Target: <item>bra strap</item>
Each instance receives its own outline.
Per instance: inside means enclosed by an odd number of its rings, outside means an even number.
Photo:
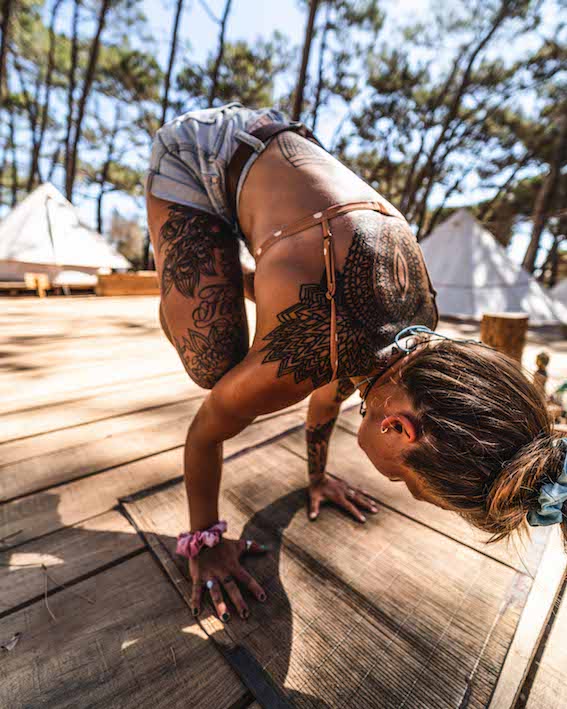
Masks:
[[[334,205],[322,211],[317,212],[301,219],[290,225],[282,227],[271,234],[254,252],[254,256],[257,263],[270,247],[280,241],[323,222],[355,210],[370,210],[379,212],[385,215],[404,219],[403,215],[388,202],[385,200],[377,200],[373,201],[362,201],[342,203]]]

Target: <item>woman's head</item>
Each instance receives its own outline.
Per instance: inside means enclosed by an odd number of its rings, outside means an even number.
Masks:
[[[528,511],[538,508],[538,497],[543,483],[556,481],[562,470],[566,450],[553,444],[552,427],[542,396],[513,360],[480,345],[450,341],[442,341],[421,347],[406,362],[402,361],[394,374],[375,386],[369,399],[369,416],[364,420],[359,436],[360,444],[380,470],[392,479],[403,478],[413,495],[458,512],[476,526],[490,533],[495,541],[524,525]]]

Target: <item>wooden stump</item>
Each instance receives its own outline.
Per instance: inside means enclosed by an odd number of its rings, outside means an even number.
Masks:
[[[528,326],[528,315],[523,313],[487,313],[483,315],[481,326],[481,340],[486,344],[493,347],[499,351],[520,362],[521,362],[523,350],[525,345]]]

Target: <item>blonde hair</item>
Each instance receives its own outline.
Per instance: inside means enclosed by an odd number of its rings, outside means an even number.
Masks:
[[[513,360],[491,349],[476,344],[445,341],[426,347],[400,371],[399,383],[409,394],[417,413],[420,442],[405,456],[405,462],[424,478],[429,489],[475,526],[489,533],[491,541],[499,541],[515,530],[526,530],[528,511],[538,508],[538,497],[543,483],[556,481],[561,472],[565,455],[564,448],[553,444],[560,437],[554,434],[543,396]],[[562,528],[567,541],[567,525],[564,512]]]

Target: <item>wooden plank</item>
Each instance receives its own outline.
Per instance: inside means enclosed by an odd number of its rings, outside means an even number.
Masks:
[[[102,296],[155,295],[160,294],[157,272],[151,271],[141,273],[131,273],[119,274],[99,275],[96,290],[96,296]]]
[[[189,614],[184,603],[149,553],[144,553],[49,597],[49,607],[57,620],[51,618],[43,600],[0,620],[0,636],[4,642],[16,633],[22,633],[14,650],[2,654],[3,680],[0,684],[0,705],[14,709],[42,706],[59,709],[81,707],[118,707],[125,709],[154,706],[166,709],[193,709],[228,708],[245,699],[246,690]],[[89,604],[85,598],[95,599],[95,604]]]
[[[49,591],[57,590],[74,580],[142,549],[144,545],[140,537],[122,514],[116,511],[111,511],[37,540],[22,545],[14,550],[0,553],[0,614],[43,595],[46,587],[46,575],[42,565],[46,567],[48,575],[47,584]]]
[[[203,399],[197,398],[186,402],[96,423],[75,429],[68,429],[41,438],[38,446],[35,438],[21,442],[17,448],[21,453],[27,444],[29,457],[0,467],[0,501],[4,501],[121,465],[183,445],[186,438],[189,423],[201,405]],[[60,442],[65,447],[42,451],[43,443],[51,446]],[[4,449],[0,445],[0,457]]]
[[[182,474],[183,446],[173,450],[155,455],[41,492],[34,493],[23,498],[10,501],[0,506],[0,539],[20,531],[17,540],[7,546],[13,546],[76,523],[109,510],[117,503],[118,499],[166,482]],[[229,456],[247,449],[301,424],[305,414],[299,407],[275,416],[264,417],[225,444],[225,455]]]
[[[231,537],[257,538],[274,546],[271,556],[251,559],[246,564],[267,590],[268,604],[251,603],[252,615],[247,623],[235,617],[223,628],[208,610],[201,622],[214,640],[225,647],[242,646],[252,654],[291,701],[301,706],[428,707],[459,706],[465,699],[468,707],[485,708],[514,631],[531,580],[498,562],[386,508],[362,526],[333,509],[326,509],[315,524],[309,521],[305,512],[304,463],[281,445],[271,445],[227,462],[223,479],[221,513],[228,520]],[[184,598],[190,590],[172,559],[176,533],[186,525],[186,498],[181,483],[125,504],[140,531],[147,535],[178,588],[185,584]]]
[[[133,381],[113,387],[103,387],[96,393],[90,396],[71,398],[59,403],[49,403],[7,413],[0,413],[0,444],[37,435],[130,413],[142,409],[156,407],[190,398],[203,391],[189,379],[185,372],[172,374],[160,375],[153,378],[144,378],[137,382]],[[0,452],[3,462],[5,457]]]
[[[563,593],[563,599],[553,623],[542,657],[538,665],[534,683],[529,694],[527,709],[552,709],[567,706],[567,646],[566,642],[567,632],[567,601]]]
[[[541,527],[533,530],[530,541],[526,543],[516,536],[509,542],[486,545],[487,535],[472,527],[458,515],[414,499],[404,483],[392,482],[378,472],[358,445],[356,438],[349,432],[337,427],[334,432],[330,444],[328,466],[329,471],[370,492],[373,497],[388,506],[492,557],[500,560],[512,566],[519,571],[533,575],[539,564],[548,534],[548,529]],[[303,431],[299,431],[285,438],[283,444],[298,455],[305,458],[305,440]]]
[[[567,564],[560,532],[554,529],[550,537],[512,643],[490,704],[489,709],[507,709],[516,705],[529,669],[546,627],[553,614],[556,596],[566,570]],[[565,648],[565,635],[567,631],[567,616],[565,600],[553,625],[552,635],[549,640],[539,667],[529,699],[528,708],[533,709],[554,708],[567,705],[565,661],[565,654],[559,648],[561,644]],[[564,702],[558,700],[563,695]]]
[[[142,356],[133,356],[129,359],[120,358],[110,366],[108,362],[89,365],[70,374],[63,372],[55,371],[48,375],[37,380],[32,377],[21,378],[17,375],[11,375],[9,381],[0,387],[0,393],[3,403],[3,410],[7,412],[42,403],[54,403],[63,401],[78,392],[83,396],[96,393],[103,386],[114,385],[159,374],[178,373],[182,371],[182,365],[173,348]]]
[[[113,438],[126,432],[133,432],[139,429],[158,425],[176,417],[180,419],[186,415],[193,415],[195,402],[203,399],[203,391],[197,388],[191,396],[184,397],[182,401],[166,401],[163,405],[147,407],[140,411],[135,411],[117,416],[112,416],[102,420],[78,426],[71,426],[61,430],[51,431],[41,435],[14,440],[0,445],[0,479],[3,475],[3,471],[9,466],[39,456],[44,456],[77,446],[93,443],[103,438]],[[187,392],[187,387],[181,387],[182,391]],[[44,416],[49,416],[49,412],[45,412]]]

